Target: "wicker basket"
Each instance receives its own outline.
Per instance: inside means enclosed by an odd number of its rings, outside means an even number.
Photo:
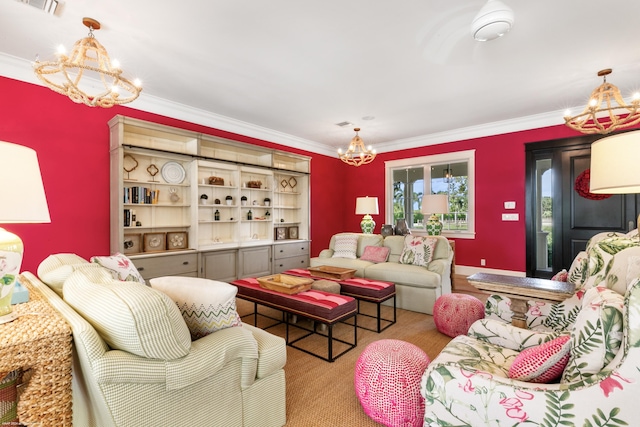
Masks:
[[[257,280],[262,288],[264,288],[288,294],[296,294],[310,289],[313,283],[312,279],[298,277],[282,274],[274,274],[276,275],[265,276],[257,278]]]
[[[224,179],[220,177],[211,176],[210,178],[209,176],[209,184],[212,185],[224,185]]]

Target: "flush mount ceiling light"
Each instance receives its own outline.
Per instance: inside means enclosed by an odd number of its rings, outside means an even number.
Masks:
[[[34,71],[37,77],[48,87],[58,93],[68,96],[72,101],[90,106],[98,106],[106,108],[116,105],[128,103],[138,98],[142,89],[138,80],[132,82],[121,75],[122,71],[116,61],[111,61],[106,50],[95,38],[93,32],[100,29],[100,23],[92,18],[83,18],[83,24],[89,28],[88,36],[76,42],[68,56],[64,53],[64,48],[57,53],[57,61],[41,62],[37,60],[34,64]]]
[[[475,16],[472,22],[472,35],[475,40],[480,41],[489,41],[500,37],[509,32],[513,25],[514,21],[514,14],[512,9],[507,6],[502,2],[498,0],[489,0]]]
[[[350,165],[357,166],[370,163],[376,158],[376,151],[370,146],[365,148],[363,140],[357,135],[361,128],[356,128],[353,130],[357,133],[350,142],[348,149],[344,153],[341,148],[338,151],[339,158],[344,162]]]
[[[592,92],[587,105],[582,113],[574,116],[567,110],[564,117],[566,125],[580,132],[587,134],[607,134],[615,130],[635,125],[640,122],[640,94],[636,92],[633,96],[630,105],[626,103],[619,90],[615,85],[606,82],[606,76],[612,72],[612,69],[605,69],[598,72],[598,76],[603,77],[603,84],[598,87]]]

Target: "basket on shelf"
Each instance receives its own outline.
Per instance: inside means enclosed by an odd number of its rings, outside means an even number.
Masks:
[[[212,185],[224,185],[224,178],[220,177],[211,176],[210,178],[209,176],[209,184]]]
[[[260,181],[248,181],[247,183],[247,187],[250,188],[255,188],[260,189],[262,185],[262,182]]]

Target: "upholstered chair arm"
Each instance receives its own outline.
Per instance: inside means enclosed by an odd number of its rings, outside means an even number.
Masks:
[[[319,254],[319,258],[330,258],[332,257],[334,252],[333,249],[323,249]]]
[[[467,335],[482,341],[517,351],[521,351],[527,348],[539,345],[557,337],[561,334],[554,332],[546,332],[520,328],[498,320],[485,318],[478,320],[471,325]]]
[[[112,350],[92,362],[95,376],[97,381],[104,384],[125,383],[166,383],[166,390],[175,390],[188,386],[214,374],[230,361],[239,358],[243,359],[243,386],[247,386],[255,380],[257,371],[258,345],[250,330],[243,327],[231,327],[213,333],[193,342],[189,354],[183,357],[168,361],[145,358],[124,351]]]

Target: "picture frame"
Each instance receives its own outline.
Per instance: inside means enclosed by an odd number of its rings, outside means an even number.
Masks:
[[[141,239],[142,237],[140,233],[134,233],[130,234],[124,234],[123,245],[124,246],[123,251],[124,254],[133,254],[142,252],[142,248]]]
[[[287,229],[287,227],[277,227],[274,229],[275,239],[276,240],[283,240],[287,239],[288,234]]]
[[[162,232],[155,232],[151,233],[143,233],[143,248],[144,252],[151,252],[166,251],[166,233]]]
[[[299,229],[298,226],[292,226],[287,228],[287,238],[290,239],[298,239],[299,233],[298,234]]]
[[[180,231],[181,232],[166,232],[166,246],[167,250],[180,250],[188,248],[188,233]]]

